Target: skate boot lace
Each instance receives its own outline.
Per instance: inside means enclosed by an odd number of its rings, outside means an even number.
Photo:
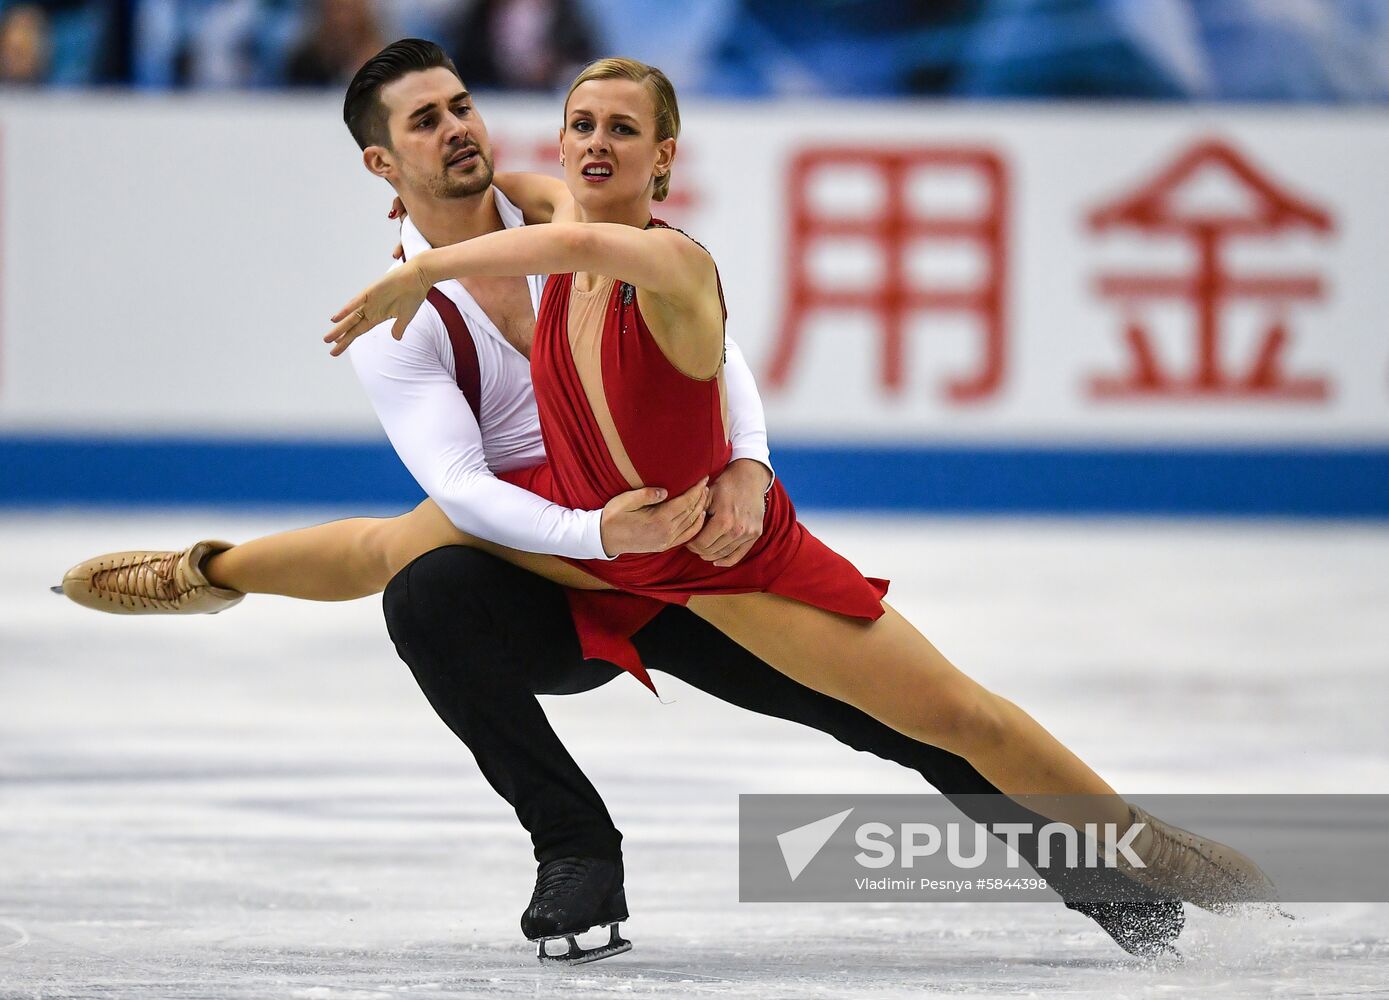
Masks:
[[[1152,871],[1169,873],[1175,880],[1177,886],[1188,890],[1199,887],[1208,895],[1230,902],[1249,898],[1252,891],[1256,898],[1267,898],[1273,887],[1256,865],[1248,872],[1225,852],[1236,853],[1234,849],[1217,843],[1206,844],[1202,838],[1168,824],[1135,807],[1134,819],[1147,824],[1151,834],[1146,865]]]
[[[1150,867],[1190,875],[1192,867],[1208,863],[1227,876],[1235,874],[1210,853],[1202,850],[1194,843],[1180,837],[1167,825],[1149,816],[1148,820],[1152,834],[1150,845],[1152,857],[1147,863]]]
[[[157,558],[134,557],[123,560],[112,567],[94,572],[89,581],[93,589],[114,597],[124,603],[128,601],[137,606],[176,607],[181,594],[187,590],[181,587],[176,572],[181,552],[172,552]]]

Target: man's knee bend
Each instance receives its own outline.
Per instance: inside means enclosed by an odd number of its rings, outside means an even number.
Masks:
[[[391,580],[385,591],[384,608],[392,637],[399,644],[403,639],[445,644],[456,650],[497,652],[500,644],[515,652],[517,642],[529,649],[538,634],[535,630],[539,621],[551,622],[558,613],[568,620],[562,589],[497,557],[469,547],[453,545],[435,549],[414,559]]]
[[[491,603],[494,596],[504,599],[507,592],[515,588],[514,578],[519,571],[504,560],[475,548],[461,545],[450,545],[434,549],[417,557],[401,570],[401,574],[408,574],[411,589],[416,599],[430,595],[443,595],[450,605],[471,601]]]
[[[393,637],[422,629],[436,630],[447,625],[463,625],[478,617],[477,603],[493,592],[495,582],[491,579],[497,559],[477,550],[462,546],[446,546],[426,552],[413,560],[392,577],[384,591],[383,606]]]
[[[399,643],[400,637],[396,633],[403,633],[412,629],[414,625],[409,578],[407,572],[403,571],[390,578],[382,594],[382,606],[389,633]]]

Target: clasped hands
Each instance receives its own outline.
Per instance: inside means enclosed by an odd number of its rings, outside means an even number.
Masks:
[[[676,497],[666,499],[666,490],[648,487],[617,495],[602,509],[601,534],[604,549],[611,557],[627,553],[664,551],[682,545],[715,566],[730,567],[745,557],[762,533],[766,490],[770,482],[770,471],[760,463],[747,458],[732,461],[712,484],[707,477]]]

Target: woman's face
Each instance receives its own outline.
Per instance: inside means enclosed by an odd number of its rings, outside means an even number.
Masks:
[[[648,212],[653,179],[656,174],[669,172],[675,153],[675,139],[657,140],[654,102],[645,84],[624,79],[588,80],[575,89],[567,102],[565,124],[560,137],[566,182],[577,203],[590,215],[630,213],[635,207]]]

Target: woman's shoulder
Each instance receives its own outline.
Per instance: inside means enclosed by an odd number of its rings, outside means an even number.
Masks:
[[[647,225],[646,229],[664,231],[677,234],[687,240],[704,253],[712,258],[712,254],[705,245],[682,229],[671,225],[663,220],[653,217]]]
[[[653,216],[646,229],[671,233],[671,239],[678,239],[690,248],[690,254],[708,267],[712,275],[714,288],[717,292],[719,305],[724,319],[727,319],[727,311],[717,264],[711,251],[702,243],[685,231]]]
[[[690,273],[700,275],[698,281],[702,291],[707,290],[711,278],[713,284],[720,287],[720,299],[722,295],[717,265],[711,251],[702,243],[685,231],[653,217],[646,227],[646,232],[655,238],[663,240],[691,269]]]

